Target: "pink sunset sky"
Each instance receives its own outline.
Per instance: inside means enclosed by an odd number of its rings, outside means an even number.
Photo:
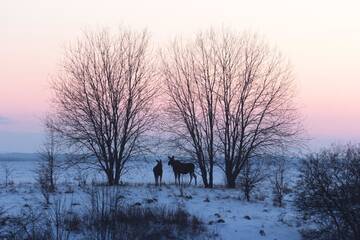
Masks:
[[[177,35],[188,37],[200,30],[205,30],[211,27],[219,28],[224,26],[238,31],[249,30],[263,35],[269,43],[279,48],[292,63],[297,86],[297,102],[304,120],[304,125],[308,136],[313,139],[309,144],[313,146],[319,146],[333,142],[360,141],[360,1],[304,0],[300,1],[278,0],[233,1],[187,0],[176,1],[166,0],[99,1],[79,0],[75,1],[65,0],[60,1],[38,0],[2,0],[0,10],[0,152],[36,152],[42,140],[42,128],[41,119],[48,110],[50,97],[49,82],[57,73],[65,45],[80,36],[82,30],[104,28],[115,29],[121,25],[137,29],[147,28],[150,32],[155,47],[162,46]]]

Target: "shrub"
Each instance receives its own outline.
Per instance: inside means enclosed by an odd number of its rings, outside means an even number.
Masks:
[[[244,194],[246,200],[249,201],[254,190],[265,180],[266,176],[264,163],[262,159],[251,159],[252,161],[248,160],[245,164],[237,180],[237,183]]]
[[[81,239],[107,240],[128,239],[191,239],[194,237],[202,237],[209,238],[213,235],[207,235],[203,224],[201,220],[195,216],[190,215],[187,211],[182,208],[178,208],[172,209],[165,206],[160,206],[144,207],[141,205],[126,205],[123,200],[118,187],[94,187],[88,189],[89,203],[83,213],[79,214],[66,204],[66,199],[55,199],[50,208],[43,208],[41,204],[32,206],[27,204],[23,207],[20,214],[12,216],[7,215],[5,211],[0,211],[0,220],[4,219],[4,224],[0,225],[0,239],[9,239],[64,240],[72,239],[75,235]]]
[[[67,228],[68,211],[69,211],[61,200],[56,200],[50,209],[45,209],[40,205],[31,206],[27,204],[21,209],[20,214],[13,216],[7,215],[6,226],[0,226],[0,239],[17,240],[17,239],[42,240],[68,240],[70,237],[71,229]]]
[[[283,207],[284,205],[284,198],[286,194],[287,194],[289,190],[286,177],[287,163],[285,158],[283,157],[279,157],[281,158],[275,159],[274,164],[273,175],[271,179],[271,182],[273,186],[273,204],[274,206]]]
[[[297,190],[295,203],[299,211],[302,213],[305,220],[314,222],[317,225],[316,230],[305,230],[306,236],[309,240],[311,235],[315,239],[360,239],[360,146],[340,146],[327,149],[317,154],[310,155],[301,163],[300,170],[300,178],[297,184]]]
[[[175,239],[185,235],[191,236],[199,234],[204,230],[201,220],[194,216],[191,216],[188,212],[181,208],[171,209],[164,206],[150,207],[143,207],[140,205],[127,205],[122,201],[117,187],[102,187],[90,191],[88,211],[84,217],[84,221],[87,229],[85,235],[90,237],[87,239]]]
[[[45,215],[43,211],[38,211],[40,210],[32,207],[33,206],[25,205],[21,210],[19,214],[15,216],[9,216],[6,225],[1,228],[0,235],[0,239],[36,239],[41,240],[50,239],[49,225]]]
[[[13,184],[14,182],[12,180],[12,176],[14,172],[14,169],[10,167],[6,164],[4,164],[1,166],[4,172],[5,180],[4,185],[5,183],[5,187],[9,187],[8,186]]]

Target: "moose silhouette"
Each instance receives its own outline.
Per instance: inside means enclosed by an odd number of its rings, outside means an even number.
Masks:
[[[195,186],[197,183],[197,179],[194,171],[195,169],[195,165],[192,163],[184,163],[178,160],[176,160],[174,156],[168,156],[169,162],[168,160],[168,165],[171,166],[172,166],[174,174],[175,180],[175,184],[177,184],[177,182],[180,186],[180,175],[183,174],[190,174],[190,180],[189,184],[191,184],[193,177],[195,180]]]
[[[162,179],[163,170],[162,167],[162,161],[160,160],[155,160],[157,161],[157,165],[153,168],[153,170],[155,181],[155,185],[160,185],[161,187]]]

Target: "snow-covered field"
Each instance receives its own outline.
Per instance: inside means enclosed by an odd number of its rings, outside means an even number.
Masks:
[[[206,225],[209,232],[213,232],[218,239],[242,239],[246,240],[257,239],[282,240],[301,239],[298,230],[299,224],[296,218],[296,214],[291,203],[291,193],[286,197],[286,207],[280,208],[272,206],[271,187],[266,183],[256,191],[251,202],[243,201],[243,195],[239,189],[226,189],[222,187],[223,175],[217,171],[216,178],[217,186],[213,189],[205,189],[199,186],[186,186],[181,197],[179,188],[174,185],[172,171],[164,161],[163,187],[157,187],[153,185],[152,163],[135,164],[123,178],[124,184],[118,187],[126,202],[130,204],[139,203],[144,206],[163,205],[174,207],[180,206],[186,208],[190,213],[199,217]],[[42,201],[42,196],[35,184],[35,177],[34,170],[36,165],[34,159],[6,160],[0,159],[0,181],[5,182],[4,166],[13,169],[10,178],[14,183],[7,187],[1,186],[0,191],[0,206],[15,215],[23,206],[35,204]],[[85,207],[87,196],[83,188],[79,187],[76,179],[77,171],[62,172],[59,181],[59,187],[57,193],[52,198],[61,198],[72,204],[77,212]],[[88,175],[88,181],[94,179],[99,180],[99,173],[93,172]],[[202,182],[199,175],[198,182]],[[154,198],[156,201],[147,201]],[[187,176],[183,180],[188,181]]]

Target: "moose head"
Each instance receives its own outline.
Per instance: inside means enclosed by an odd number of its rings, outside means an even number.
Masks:
[[[175,157],[173,156],[170,157],[169,155],[168,158],[169,159],[168,164],[169,166],[173,164],[175,160]]]

